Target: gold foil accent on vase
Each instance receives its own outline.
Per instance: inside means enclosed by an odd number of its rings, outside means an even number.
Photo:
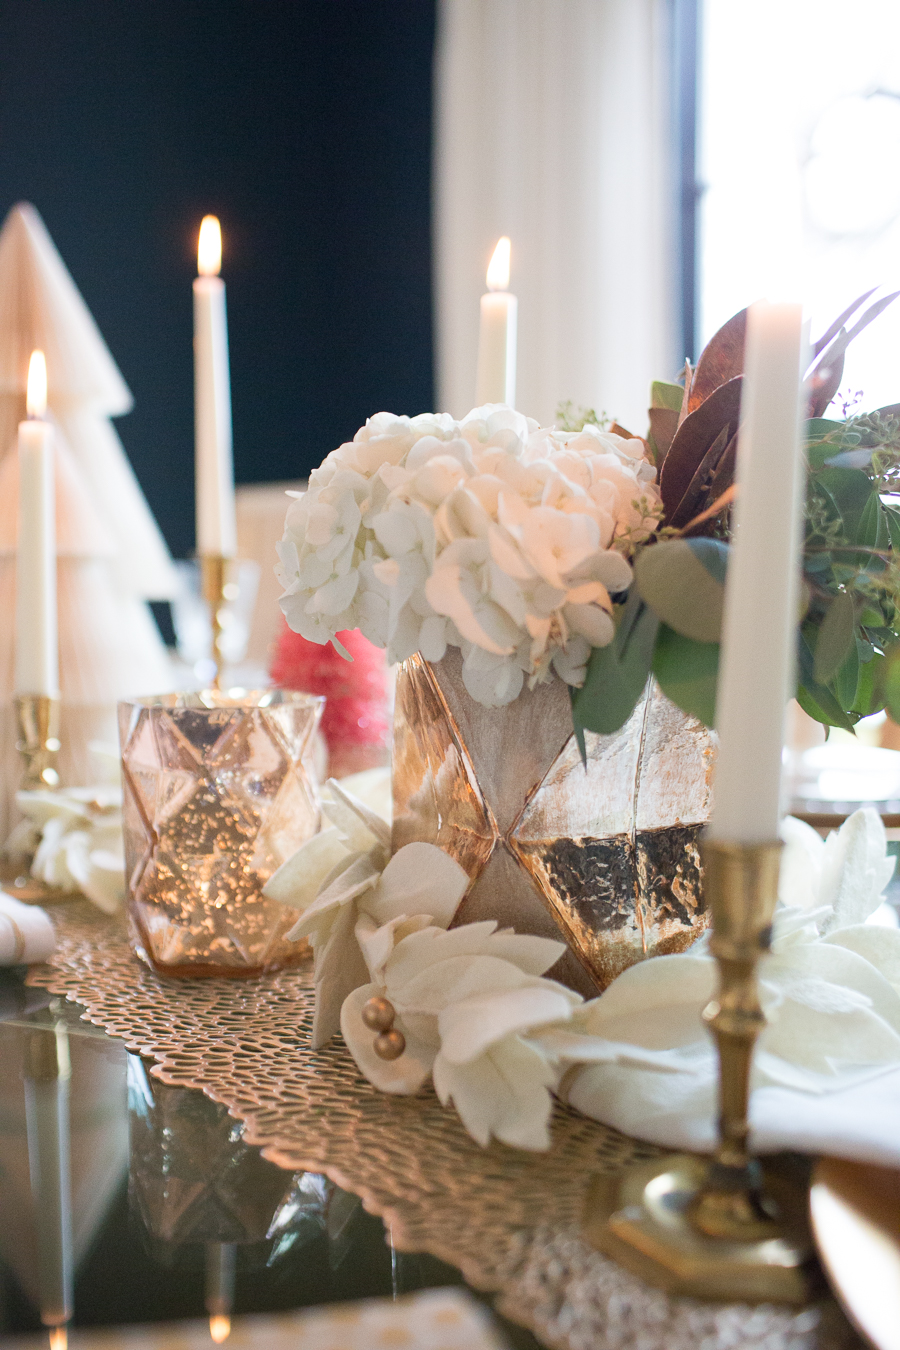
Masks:
[[[651,681],[626,726],[610,736],[586,735],[588,765],[583,767],[573,732],[568,688],[558,679],[525,691],[507,708],[485,708],[471,700],[462,683],[460,653],[454,649],[434,665],[415,655],[402,665],[398,678],[393,769],[394,850],[415,839],[436,843],[454,856],[473,880],[454,922],[492,918],[517,930],[564,940],[570,949],[550,973],[589,996],[606,987],[624,968],[645,957],[684,950],[706,926],[697,838],[710,813],[714,740],[707,728],[672,705]]]
[[[211,690],[124,702],[119,707],[124,799],[123,807],[129,923],[134,951],[161,973],[178,975],[243,976],[299,960],[307,944],[286,942],[285,935],[296,919],[294,912],[262,895],[262,887],[278,866],[319,829],[320,807],[313,758],[313,739],[324,703],[323,698],[278,689],[236,697]]]

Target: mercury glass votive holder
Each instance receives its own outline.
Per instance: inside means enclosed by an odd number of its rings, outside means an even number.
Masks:
[[[306,942],[288,942],[285,935],[297,919],[293,910],[263,896],[262,889],[273,872],[320,828],[320,803],[313,757],[315,735],[324,705],[323,697],[277,689],[254,692],[210,690],[156,696],[119,703],[119,724],[123,771],[125,860],[129,930],[135,953],[162,975],[244,977],[298,962],[306,953]]]

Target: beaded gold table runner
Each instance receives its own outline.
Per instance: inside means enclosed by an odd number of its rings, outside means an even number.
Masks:
[[[412,1099],[382,1095],[362,1078],[339,1038],[317,1053],[308,1047],[313,1003],[311,966],[249,980],[162,980],[133,957],[121,926],[80,902],[54,907],[58,946],[48,965],[32,968],[28,980],[83,1005],[85,1017],[155,1063],[152,1072],[167,1084],[200,1089],[242,1122],[247,1139],[283,1167],[324,1173],[383,1217],[397,1249],[429,1252],[457,1266],[473,1286],[497,1293],[497,1307],[558,1350],[800,1350],[848,1350],[859,1343],[831,1300],[805,1310],[713,1304],[667,1298],[588,1247],[580,1235],[580,1218],[588,1177],[598,1170],[615,1170],[657,1151],[564,1108],[557,1109],[551,1151],[535,1155],[496,1144],[484,1150],[467,1136],[454,1112],[441,1106],[431,1089]]]

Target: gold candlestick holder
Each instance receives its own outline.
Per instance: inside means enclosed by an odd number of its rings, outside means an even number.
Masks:
[[[15,697],[19,736],[16,745],[22,760],[21,789],[25,791],[52,791],[59,787],[59,776],[56,765],[60,748],[59,732],[60,702],[58,697],[44,694],[22,694]],[[20,851],[14,846],[8,846],[0,859],[0,879],[10,894],[23,902],[43,904],[66,899],[77,893],[53,886],[30,874],[31,856],[27,850]]]
[[[60,748],[59,732],[60,702],[58,697],[44,694],[19,694],[15,698],[19,735],[16,747],[22,757],[24,767],[21,782],[22,790],[35,790],[59,787],[59,776],[56,765]]]
[[[212,636],[211,655],[215,665],[215,671],[211,683],[212,688],[219,689],[221,677],[225,665],[221,645],[221,641],[224,629],[224,607],[228,598],[227,591],[232,560],[220,554],[201,554],[200,558],[202,595],[209,607]]]
[[[778,885],[781,843],[750,845],[708,841],[701,845],[705,876],[704,889],[712,916],[711,948],[719,969],[719,992],[703,1014],[717,1045],[719,1072],[719,1143],[712,1161],[693,1155],[675,1155],[637,1166],[618,1176],[593,1177],[585,1215],[585,1236],[596,1247],[649,1282],[674,1294],[716,1299],[803,1303],[809,1299],[815,1270],[806,1220],[806,1188],[786,1165],[763,1168],[748,1150],[750,1073],[755,1042],[765,1022],[759,999],[757,967],[760,957],[769,950]]]

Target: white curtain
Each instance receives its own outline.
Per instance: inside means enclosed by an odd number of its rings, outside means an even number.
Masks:
[[[675,326],[675,229],[666,0],[440,0],[436,73],[435,232],[437,380],[439,408],[461,416],[474,402],[478,309],[490,253],[500,234],[512,237],[512,289],[519,297],[518,409],[549,423],[561,399],[606,411],[639,435],[645,431],[650,379],[672,377],[680,363]]]

